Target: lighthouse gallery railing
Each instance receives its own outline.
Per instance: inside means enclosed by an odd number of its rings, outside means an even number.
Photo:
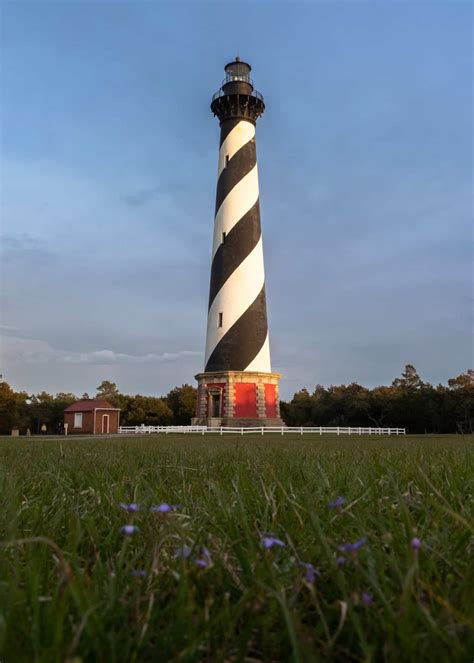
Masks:
[[[221,89],[220,89],[214,93],[212,97],[211,102],[220,97],[228,96],[232,96],[227,93]],[[246,96],[254,97],[262,101],[263,101],[263,96],[260,92],[256,90],[252,90],[248,95],[243,95]]]

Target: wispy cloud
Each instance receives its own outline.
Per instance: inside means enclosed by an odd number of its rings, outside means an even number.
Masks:
[[[4,324],[0,324],[0,331],[6,332],[8,333],[13,332],[17,332],[21,331],[19,327],[17,327],[9,325]]]
[[[21,362],[31,364],[47,364],[56,362],[67,364],[109,365],[132,364],[159,363],[176,361],[188,356],[198,356],[200,352],[188,350],[182,350],[158,353],[148,353],[141,355],[122,353],[106,349],[81,352],[56,349],[44,340],[36,339],[13,337],[4,338],[2,350],[3,358],[12,362]]]
[[[134,355],[123,353],[119,353],[109,350],[100,350],[87,353],[70,353],[62,355],[59,359],[65,363],[78,364],[98,364],[102,365],[109,364],[128,364],[132,363],[161,362],[174,361],[182,358],[186,356],[195,356],[201,354],[200,352],[187,350],[183,350],[175,352],[151,353],[143,355]]]
[[[39,238],[33,235],[26,233],[21,233],[17,234],[8,234],[0,235],[0,249],[2,254],[6,257],[21,253],[34,253],[37,255],[49,254],[49,252],[45,247],[44,242]]]

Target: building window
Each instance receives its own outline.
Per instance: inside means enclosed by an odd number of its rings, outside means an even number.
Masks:
[[[222,243],[225,243],[226,233],[227,232],[222,232]]]
[[[225,166],[226,168],[229,164],[229,155],[226,155],[225,158]]]
[[[74,428],[82,428],[82,420],[83,414],[81,413],[75,413],[74,416]]]
[[[221,328],[223,325],[223,313],[221,312],[219,312],[218,322],[218,326]]]

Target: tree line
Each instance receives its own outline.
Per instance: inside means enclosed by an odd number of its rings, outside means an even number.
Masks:
[[[306,388],[298,391],[289,402],[281,402],[281,415],[287,425],[296,426],[405,427],[408,433],[472,433],[474,426],[474,371],[470,370],[448,380],[448,386],[440,385],[434,386],[422,380],[413,365],[406,365],[401,377],[394,380],[390,386],[381,386],[369,389],[356,383],[326,387],[318,384],[311,394]]]
[[[115,383],[105,380],[97,388],[96,393],[92,398],[102,399],[121,409],[120,421],[122,425],[139,425],[143,423],[147,425],[187,425],[195,414],[197,389],[187,384],[172,389],[166,396],[160,397],[121,394]],[[9,434],[13,428],[18,428],[23,435],[29,429],[32,434],[38,434],[44,424],[49,434],[58,432],[63,421],[65,408],[77,401],[91,398],[87,392],[79,397],[72,393],[59,393],[55,395],[45,392],[30,395],[25,392],[16,392],[5,382],[0,382],[0,434]]]
[[[409,433],[472,433],[474,428],[474,371],[470,370],[448,380],[448,384],[434,386],[422,380],[413,365],[407,365],[401,376],[393,381],[390,386],[381,386],[369,389],[356,383],[325,387],[318,384],[311,394],[306,388],[296,392],[290,401],[280,401],[281,416],[288,426],[320,426],[405,427]],[[187,384],[174,388],[164,397],[121,394],[115,383],[105,380],[97,388],[94,398],[104,399],[121,409],[121,425],[188,425],[195,413],[197,389]],[[77,400],[90,398],[87,392],[79,398],[73,393],[50,394],[46,392],[30,395],[25,392],[16,392],[5,382],[0,382],[0,434],[9,434],[14,427],[24,433],[29,429],[32,434],[38,434],[45,423],[48,434],[57,432],[64,418],[64,409]]]

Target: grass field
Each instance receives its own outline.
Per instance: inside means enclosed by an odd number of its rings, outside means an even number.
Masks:
[[[159,661],[472,661],[474,651],[474,533],[473,522],[474,486],[473,439],[461,436],[384,438],[192,436],[175,435],[109,439],[0,439],[0,662]],[[165,503],[179,507],[168,512],[152,512],[149,507]],[[139,503],[141,510],[130,514],[119,503]],[[120,529],[128,523],[140,529],[129,536]],[[346,498],[338,509],[327,506],[340,495]]]

